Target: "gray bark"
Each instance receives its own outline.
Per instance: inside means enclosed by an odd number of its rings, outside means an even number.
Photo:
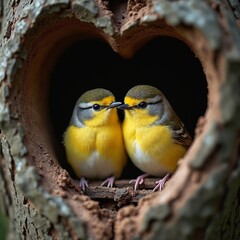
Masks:
[[[0,210],[9,218],[9,230],[8,239],[157,239],[165,240],[176,239],[207,239],[238,240],[240,235],[240,120],[240,60],[239,1],[193,0],[168,1],[164,0],[130,1],[111,9],[106,1],[58,0],[4,0],[0,5],[0,20],[1,24],[0,41],[0,124],[1,130],[0,179]],[[49,78],[49,73],[61,51],[74,42],[80,34],[90,36],[97,36],[105,40],[120,56],[131,57],[135,50],[150,38],[159,34],[175,37],[186,43],[194,52],[201,62],[207,78],[209,94],[208,99],[208,107],[203,121],[199,121],[194,142],[176,173],[169,181],[169,186],[160,193],[148,194],[147,190],[136,195],[119,181],[117,187],[112,190],[102,190],[118,204],[122,201],[138,201],[138,205],[125,205],[116,211],[106,207],[101,207],[97,201],[91,198],[99,193],[93,185],[88,196],[79,191],[78,185],[60,165],[54,151],[54,138],[51,134],[51,129],[46,109]],[[40,67],[47,58],[48,62],[43,71]],[[120,18],[124,8],[125,19]]]

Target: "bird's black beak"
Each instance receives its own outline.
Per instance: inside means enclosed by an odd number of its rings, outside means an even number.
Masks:
[[[129,110],[133,108],[131,107],[127,104],[122,104],[118,106],[118,109],[125,110]]]
[[[122,102],[113,102],[106,108],[109,109],[114,108],[119,106],[122,105]]]

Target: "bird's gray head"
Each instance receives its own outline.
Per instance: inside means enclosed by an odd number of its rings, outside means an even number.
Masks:
[[[93,124],[99,125],[106,120],[110,112],[109,110],[118,106],[122,103],[120,102],[115,102],[115,98],[112,92],[103,88],[97,88],[88,91],[81,95],[79,99],[78,99],[74,108],[74,109],[71,120],[70,125],[74,125],[78,127],[84,127],[86,123],[89,119],[90,120],[94,118]]]
[[[173,112],[169,103],[162,92],[157,88],[153,86],[149,85],[137,85],[130,89],[127,93],[124,99],[124,104],[119,106],[118,108],[126,110],[132,110],[133,114],[134,114],[134,110],[137,109],[143,110],[142,112],[144,115],[144,111],[147,115],[154,116],[158,116],[159,118],[157,124],[163,124],[169,120],[172,116],[171,116]],[[171,111],[168,110],[171,109]],[[167,111],[165,110],[168,109]]]

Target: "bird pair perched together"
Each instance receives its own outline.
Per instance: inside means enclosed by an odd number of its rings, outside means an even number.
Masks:
[[[148,85],[137,85],[128,91],[124,99],[124,103],[117,102],[113,93],[108,90],[101,88],[90,90],[84,93],[78,100],[74,108],[70,123],[64,134],[64,143],[67,160],[76,174],[80,179],[80,186],[83,191],[88,187],[88,179],[103,179],[102,186],[113,187],[115,179],[120,177],[129,157],[138,168],[145,173],[133,180],[135,191],[144,181],[147,176],[165,177],[156,182],[156,186],[152,191],[162,190],[170,175],[176,170],[179,159],[183,157],[192,141],[188,132],[179,118],[174,111],[164,95],[158,88]],[[122,122],[118,118],[117,108],[124,111],[124,118]]]

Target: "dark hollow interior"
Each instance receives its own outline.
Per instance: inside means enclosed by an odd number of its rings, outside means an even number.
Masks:
[[[59,162],[70,174],[74,179],[75,177],[66,161],[65,154],[62,142],[63,134],[69,123],[74,106],[81,94],[88,90],[99,87],[108,89],[114,93],[117,101],[123,101],[126,92],[132,87],[138,84],[149,84],[158,87],[165,95],[189,131],[194,139],[194,132],[198,118],[205,113],[207,106],[207,81],[200,62],[188,46],[181,41],[174,38],[166,37],[160,37],[151,40],[138,50],[131,59],[124,59],[114,52],[108,44],[102,41],[95,39],[82,40],[66,49],[57,62],[51,76],[49,107],[52,126],[57,142],[56,154]],[[136,168],[129,162],[123,173],[122,178],[130,179],[135,177],[142,172]],[[124,116],[119,112],[121,120]]]

